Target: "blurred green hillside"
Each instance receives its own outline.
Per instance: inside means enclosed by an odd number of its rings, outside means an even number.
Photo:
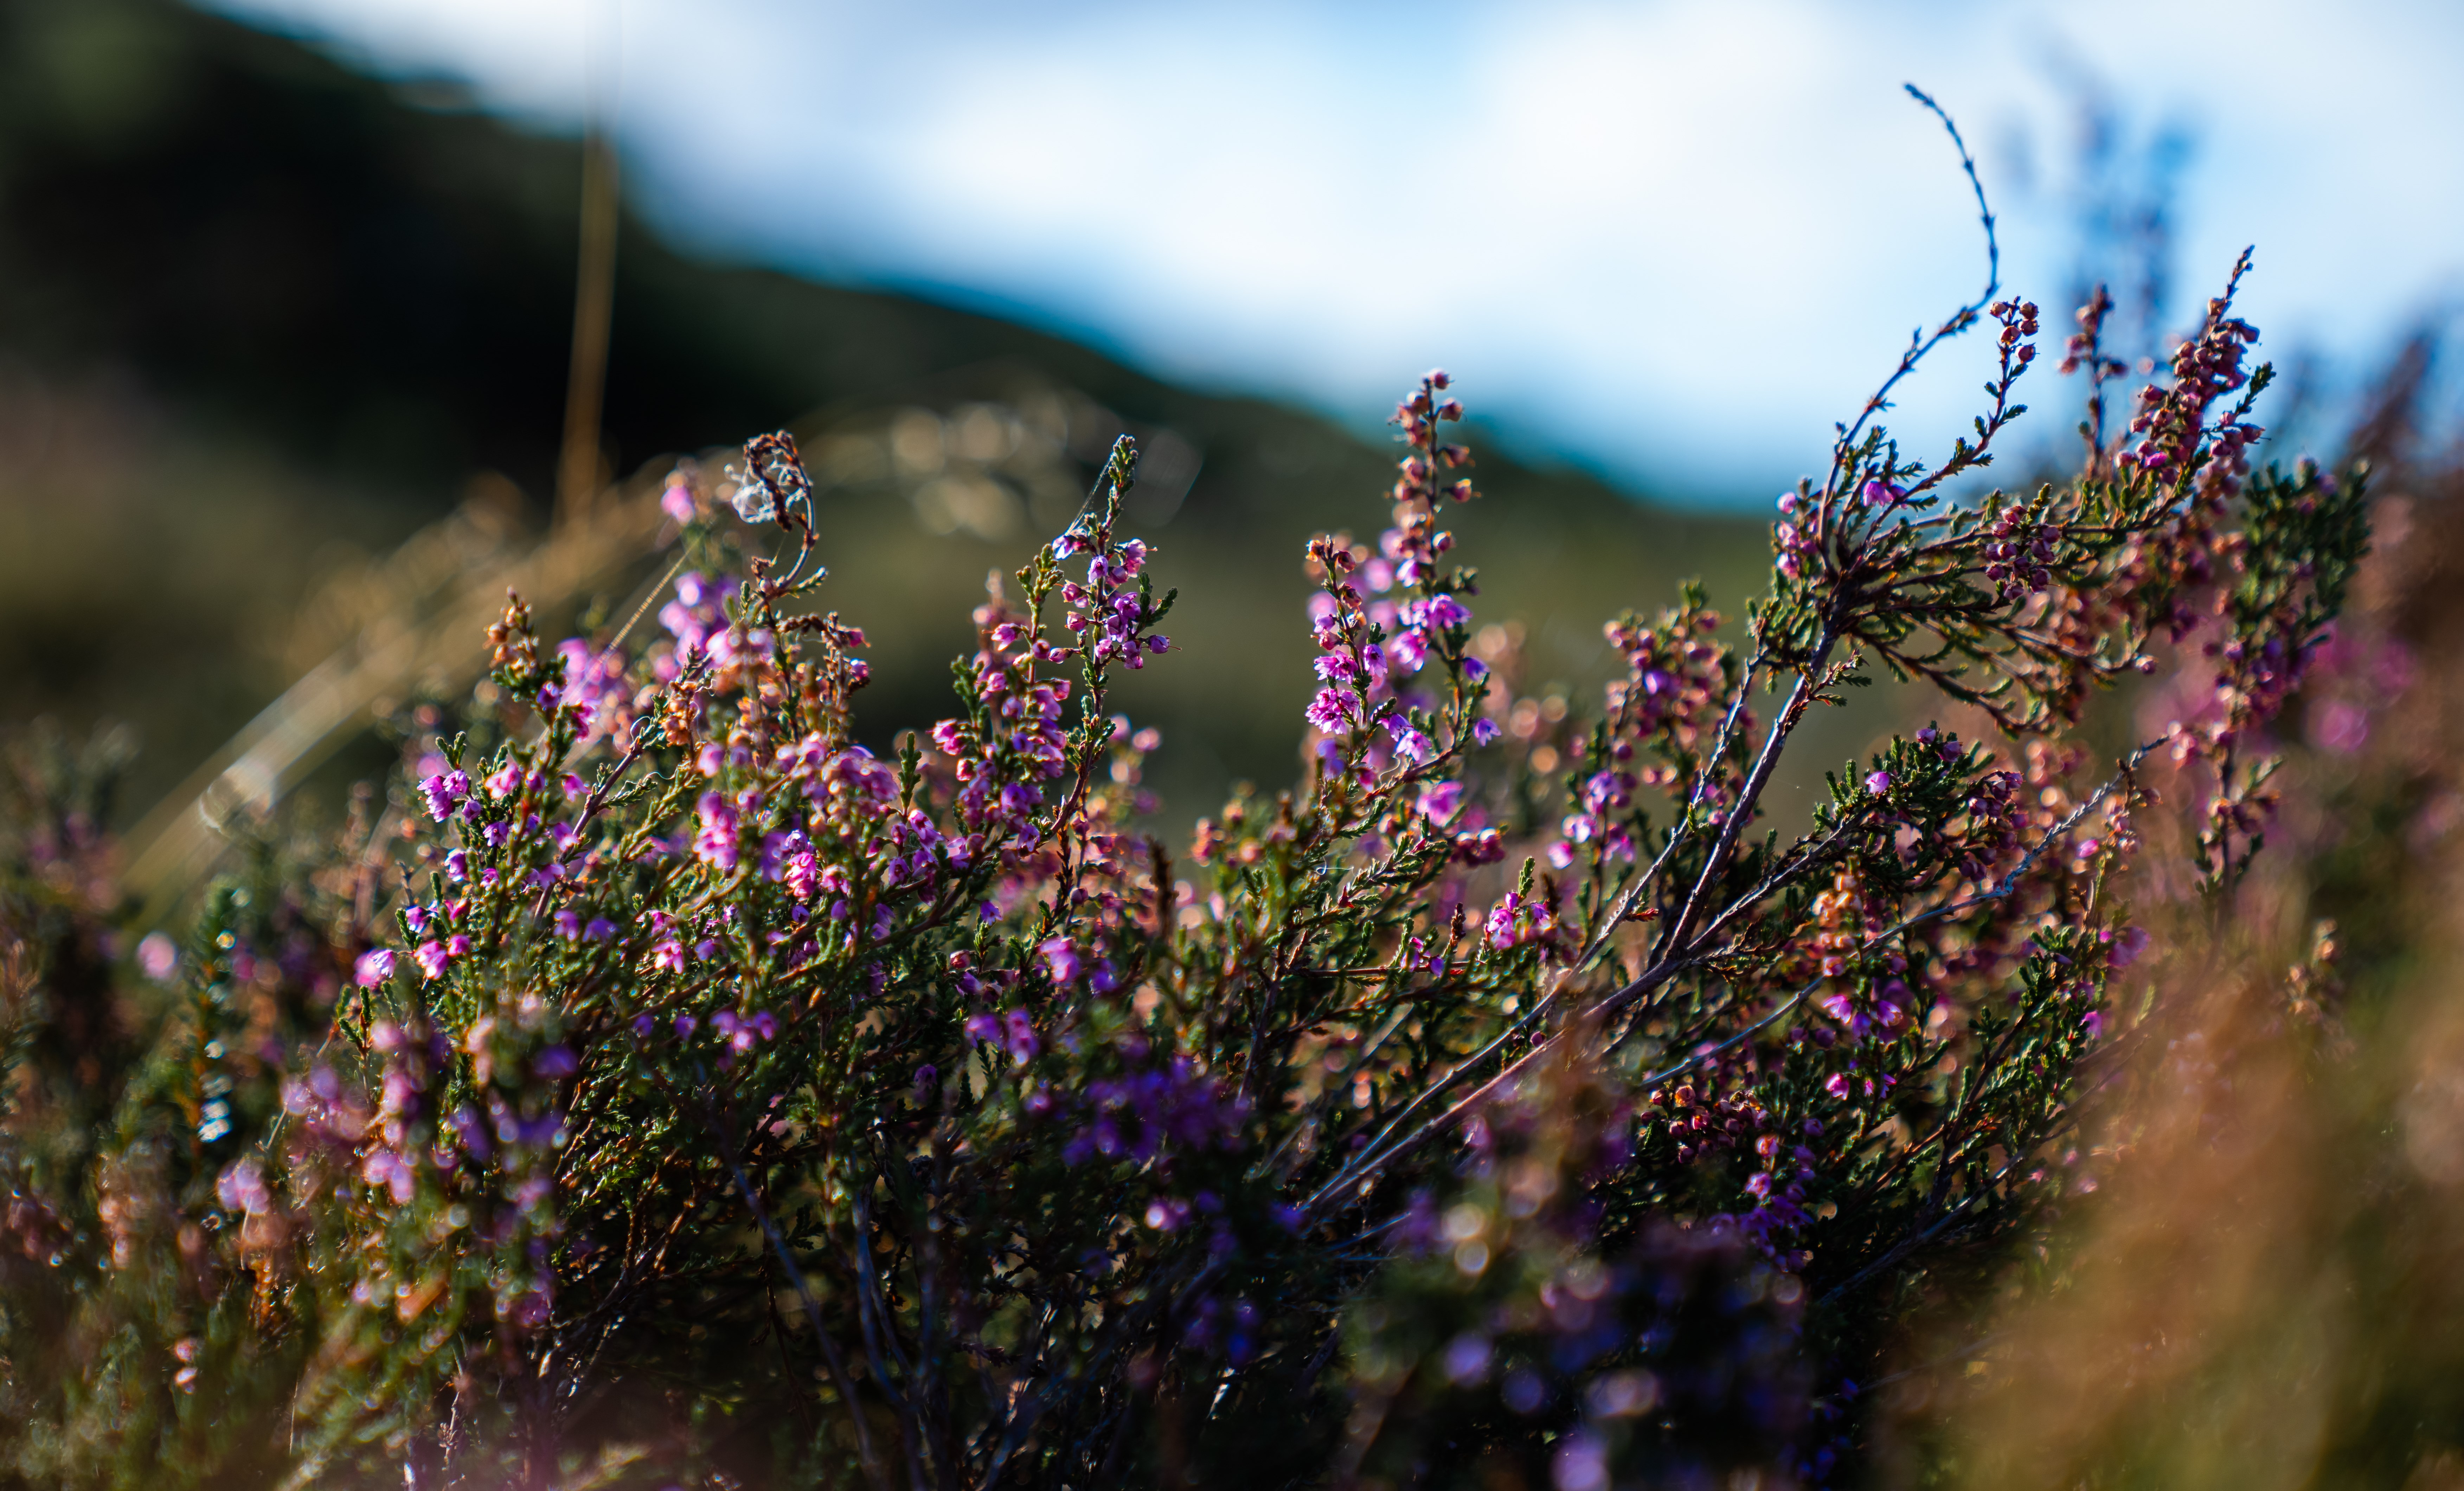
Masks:
[[[511,543],[544,525],[563,412],[579,222],[579,144],[520,134],[472,109],[447,86],[394,86],[357,76],[305,46],[158,0],[9,0],[0,7],[0,718],[130,721],[146,749],[125,813],[133,816],[333,647],[369,559],[461,509],[460,535]],[[605,422],[606,470],[629,473],[792,424],[825,487],[829,603],[872,633],[878,684],[863,702],[863,732],[880,738],[935,716],[988,568],[1011,568],[1070,513],[1111,436],[1127,428],[1147,441],[1149,483],[1132,509],[1183,599],[1171,629],[1181,650],[1133,682],[1122,702],[1168,737],[1158,775],[1172,818],[1202,812],[1228,778],[1287,778],[1309,681],[1299,550],[1313,529],[1380,527],[1392,451],[1306,412],[1175,387],[1057,337],[908,296],[836,287],[681,256],[628,215],[621,226]],[[1484,573],[1483,620],[1523,620],[1531,686],[1595,687],[1610,661],[1597,628],[1608,614],[1665,603],[1678,577],[1702,572],[1734,613],[1769,552],[1759,524],[1659,511],[1577,473],[1526,469],[1490,457],[1479,471],[1487,499],[1462,513],[1463,554]],[[1481,370],[1455,368],[1476,412]],[[1862,743],[1843,721],[1831,759]],[[373,764],[370,746],[337,770]]]

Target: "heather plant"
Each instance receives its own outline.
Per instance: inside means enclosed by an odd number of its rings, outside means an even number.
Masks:
[[[679,468],[665,497],[680,551],[654,617],[553,645],[509,597],[477,703],[405,715],[402,775],[320,847],[267,841],[155,969],[181,992],[93,1088],[119,1094],[79,1141],[42,1106],[77,962],[12,911],[10,975],[8,1449],[24,1478],[561,1484],[1104,1485],[1820,1483],[1850,1472],[1861,1444],[1859,1388],[1910,1312],[1972,1283],[2063,1195],[2077,1076],[2121,1018],[2113,982],[2143,944],[2133,895],[2228,903],[2268,822],[2265,727],[2315,658],[2366,537],[2354,476],[2252,469],[2255,332],[2232,312],[2246,259],[2118,431],[2101,423],[2113,363],[2092,301],[2063,360],[2093,384],[2079,473],[2028,492],[1975,491],[2037,357],[2038,308],[1986,293],[1918,339],[1813,477],[1779,498],[1770,591],[1731,621],[1699,587],[1606,627],[1626,671],[1587,717],[1524,697],[1510,635],[1474,624],[1479,582],[1444,524],[1475,493],[1452,381],[1433,371],[1402,399],[1389,524],[1308,541],[1317,675],[1296,785],[1238,792],[1182,845],[1163,841],[1141,774],[1163,742],[1117,709],[1123,671],[1173,665],[1150,549],[1123,520],[1137,451],[1125,438],[1068,529],[988,590],[947,720],[878,756],[858,737],[863,630],[830,611],[809,482],[791,439],[761,436],[722,474]],[[1775,823],[1768,790],[1803,720],[1883,673],[1932,690],[1937,717],[1839,771],[1803,825]],[[1910,458],[1878,423],[1894,387],[1942,341],[1982,325],[1999,346],[1984,413],[1936,464]],[[2150,674],[2174,706],[2160,737],[2099,761],[2079,727],[2098,690]],[[2157,769],[2187,829],[2186,877],[2137,863]],[[20,847],[12,886],[54,874]]]

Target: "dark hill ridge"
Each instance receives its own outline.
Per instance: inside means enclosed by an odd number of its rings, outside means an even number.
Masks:
[[[0,717],[134,718],[150,739],[143,788],[167,786],[304,668],[297,598],[479,490],[515,522],[550,490],[570,350],[580,150],[352,73],[300,43],[158,0],[11,0],[0,9]],[[621,230],[604,440],[615,471],[793,422],[852,461],[830,496],[831,603],[873,632],[882,681],[865,704],[868,735],[933,718],[987,568],[1015,566],[1117,427],[1152,436],[1161,485],[1139,516],[1161,546],[1160,576],[1187,598],[1173,629],[1185,653],[1139,678],[1125,703],[1167,731],[1163,777],[1177,817],[1197,813],[1226,774],[1284,779],[1309,683],[1298,551],[1309,530],[1378,526],[1391,453],[1323,420],[1261,401],[1214,397],[1173,386],[1055,336],[908,296],[828,286],[682,257],[627,215]],[[1620,607],[1662,604],[1677,575],[1705,569],[1733,607],[1765,549],[1754,526],[1639,508],[1592,479],[1490,462],[1458,529],[1485,578],[1484,617],[1527,619],[1535,679],[1593,684],[1607,663],[1597,623]],[[1035,481],[967,451],[1035,405],[1063,461]]]
[[[121,363],[194,417],[268,438],[310,463],[366,478],[449,490],[473,469],[497,469],[530,491],[545,491],[561,419],[577,232],[578,154],[572,143],[517,135],[480,114],[424,108],[292,41],[155,0],[13,0],[0,14],[0,325],[12,348],[53,368]],[[712,445],[840,401],[876,399],[915,380],[993,358],[1025,359],[1134,414],[1155,419],[1174,392],[1068,342],[987,318],[901,297],[820,286],[759,271],[715,269],[679,258],[627,215],[622,228],[605,428],[618,470],[659,452]]]

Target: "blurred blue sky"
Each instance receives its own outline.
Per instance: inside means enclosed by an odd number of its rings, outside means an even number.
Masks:
[[[2453,306],[2464,279],[2464,6],[2429,0],[2200,3],[2185,0],[1554,3],[1292,4],[782,0],[212,0],[222,11],[319,40],[347,61],[390,75],[461,77],[487,106],[546,128],[575,128],[599,57],[637,202],[688,246],[847,280],[919,287],[1083,337],[1159,372],[1208,386],[1287,396],[1373,425],[1412,375],[1441,362],[1524,454],[1558,454],[1630,485],[1703,500],[1758,500],[1819,464],[1833,419],[1850,415],[1909,334],[1976,291],[1984,263],[1968,189],[1940,128],[1899,89],[1916,80],[1960,119],[2003,217],[2005,286],[2041,300],[2057,345],[2080,249],[2081,116],[2107,107],[2124,176],[2177,143],[2174,319],[2189,315],[2245,243],[2259,249],[2245,305],[2278,362],[2308,353],[2321,387],[2351,386],[2418,317]],[[1938,446],[1963,427],[1985,365],[1982,340],[1935,366],[1892,422],[1915,445]],[[2046,439],[2076,418],[2046,365],[2031,393]]]

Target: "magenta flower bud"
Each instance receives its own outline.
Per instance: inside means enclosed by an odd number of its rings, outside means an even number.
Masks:
[[[361,955],[355,962],[355,979],[360,988],[373,988],[390,978],[394,970],[396,954],[388,949],[374,949]]]

